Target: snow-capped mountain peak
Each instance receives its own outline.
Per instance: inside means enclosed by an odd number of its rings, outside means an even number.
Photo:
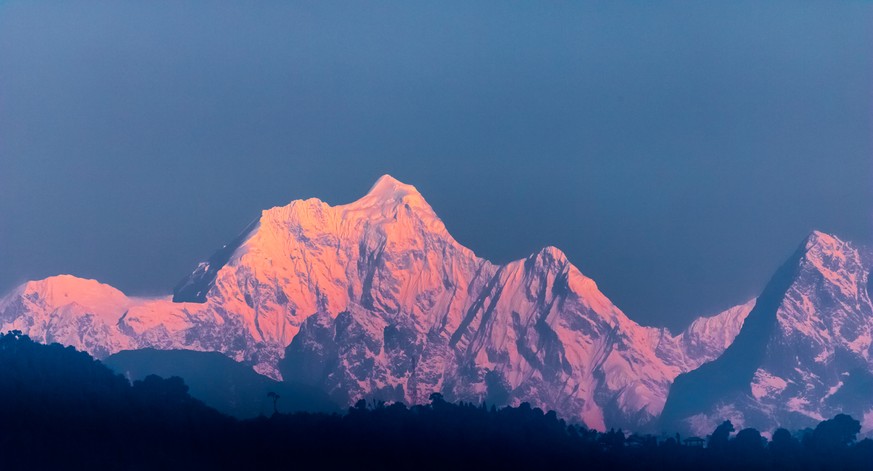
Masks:
[[[110,288],[100,297],[112,300],[97,318],[86,308],[65,317],[54,292],[44,290],[31,299],[14,293],[0,305],[3,328],[18,328],[46,341],[58,340],[101,356],[126,348],[183,348],[221,352],[275,378],[282,375],[322,388],[341,401],[352,402],[360,398],[422,402],[433,392],[442,391],[449,399],[514,404],[525,401],[597,427],[643,425],[659,415],[674,376],[717,356],[739,328],[738,316],[720,316],[710,323],[726,327],[725,336],[707,335],[707,328],[672,336],[664,329],[640,326],[617,307],[555,247],[546,247],[527,257],[504,265],[491,264],[454,240],[416,188],[387,175],[380,178],[366,195],[353,203],[333,206],[313,198],[266,210],[237,237],[200,265],[175,288],[173,299],[133,300]],[[81,304],[104,303],[87,295],[93,284],[83,282]]]
[[[817,246],[826,246],[835,249],[848,246],[848,243],[843,241],[836,236],[817,230],[813,230],[807,237],[804,244],[805,250],[808,251]]]
[[[800,429],[839,413],[850,413],[858,418],[873,417],[873,357],[871,353],[873,334],[873,308],[867,288],[873,262],[864,251],[832,235],[815,231],[806,239],[765,288],[735,341],[717,361],[676,378],[663,418],[668,425],[684,427],[695,433],[706,432],[718,420],[728,418],[736,424],[767,430],[777,425]]]
[[[380,177],[371,188],[364,197],[352,204],[359,207],[392,205],[407,204],[417,207],[425,207],[429,208],[423,197],[413,185],[407,184],[399,181],[387,174]]]
[[[77,305],[96,316],[110,318],[115,316],[118,310],[128,305],[129,300],[122,292],[109,285],[90,279],[81,278],[70,275],[63,274],[25,283],[19,289],[23,297],[28,299],[39,300],[53,306],[62,307]]]
[[[803,259],[805,263],[801,269],[808,273],[816,272],[827,280],[823,286],[829,289],[838,289],[843,295],[852,296],[859,294],[859,283],[863,280],[858,276],[863,270],[863,253],[848,243],[834,236],[817,231],[813,231],[807,239],[804,245],[805,250]]]

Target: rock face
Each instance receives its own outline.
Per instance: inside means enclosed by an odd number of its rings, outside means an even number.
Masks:
[[[659,415],[674,377],[718,357],[733,340],[754,303],[740,305],[714,317],[696,320],[686,331],[674,336],[667,329],[639,326],[612,304],[558,249],[549,246],[524,259],[501,266],[489,263],[455,241],[416,189],[384,175],[365,197],[351,204],[335,206],[311,199],[267,210],[235,240],[217,252],[177,286],[172,299],[133,299],[106,285],[65,275],[25,284],[0,302],[0,330],[18,329],[40,341],[69,344],[100,357],[128,348],[188,349],[220,352],[274,378],[284,377],[317,386],[346,404],[361,398],[423,402],[436,390],[455,400],[516,404],[525,401],[601,429],[608,426],[641,428]]]
[[[769,282],[732,345],[716,360],[677,378],[672,388],[662,419],[664,427],[675,427],[699,434],[711,431],[719,420],[729,419],[740,427],[753,427],[767,431],[779,426],[795,429],[811,426],[838,413],[847,413],[863,421],[866,430],[871,429],[873,414],[873,309],[870,297],[871,286],[870,271],[873,264],[870,254],[828,234],[814,232]]]

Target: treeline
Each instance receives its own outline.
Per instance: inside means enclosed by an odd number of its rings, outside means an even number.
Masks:
[[[364,463],[387,469],[425,468],[430,469],[551,469],[728,470],[768,469],[780,470],[873,470],[873,439],[856,440],[861,427],[858,421],[844,414],[823,422],[815,428],[793,434],[784,429],[776,430],[770,442],[756,430],[749,428],[736,433],[730,421],[723,422],[704,440],[705,446],[697,446],[675,437],[662,438],[650,435],[627,435],[618,429],[604,433],[567,423],[551,412],[546,413],[525,403],[517,407],[495,408],[465,403],[455,404],[445,402],[440,394],[433,394],[430,404],[408,408],[402,404],[367,403],[360,401],[343,416],[301,414],[276,416],[242,423],[247,435],[265,457],[277,457],[272,452],[289,448],[289,439],[298,440],[290,446],[299,453],[331,457],[332,463],[353,467]]]
[[[620,431],[599,432],[562,421],[555,414],[525,405],[499,409],[482,405],[448,403],[438,394],[432,395],[430,404],[410,407],[399,404],[359,402],[345,414],[276,413],[269,417],[240,421],[223,416],[190,396],[183,381],[178,378],[163,379],[153,376],[131,384],[86,354],[56,345],[40,345],[16,332],[0,337],[0,468],[5,469],[274,469],[576,469],[698,470],[702,469],[873,470],[873,440],[857,440],[860,424],[849,416],[839,416],[798,434],[778,429],[769,442],[751,428],[736,433],[727,421],[706,438],[706,447],[690,446],[674,437],[627,435]],[[282,397],[272,397],[281,412]]]

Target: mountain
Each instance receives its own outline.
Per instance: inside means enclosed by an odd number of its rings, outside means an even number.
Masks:
[[[691,371],[703,364],[718,358],[731,344],[741,329],[747,316],[756,304],[756,298],[735,306],[715,315],[698,317],[680,334],[673,336],[666,329],[662,329],[657,346],[658,356],[665,359],[668,363],[678,365],[682,371]]]
[[[0,331],[18,330],[37,341],[48,344],[56,342],[87,352],[100,359],[123,350],[143,348],[213,350],[218,351],[221,344],[226,344],[229,339],[220,337],[222,329],[216,328],[223,320],[210,320],[203,314],[203,305],[195,303],[173,303],[170,298],[145,298],[129,297],[109,285],[69,275],[58,275],[41,280],[24,283],[0,300]]]
[[[258,374],[250,368],[216,352],[202,352],[187,350],[157,350],[148,348],[139,350],[127,350],[112,355],[102,361],[106,366],[123,375],[130,381],[142,380],[151,374],[166,378],[181,377],[189,388],[189,394],[222,413],[242,419],[271,415],[274,411],[274,404],[268,393],[279,394],[278,410],[284,413],[301,411],[333,413],[341,410],[322,392],[313,388],[288,382],[280,382]]]
[[[0,330],[18,329],[45,343],[55,341],[91,352],[99,358],[130,348],[181,349],[219,352],[270,377],[302,382],[323,389],[342,404],[365,398],[424,403],[431,392],[440,391],[453,400],[515,404],[527,402],[597,428],[610,426],[641,427],[659,416],[673,378],[719,356],[735,336],[752,306],[749,302],[711,318],[698,320],[677,336],[665,329],[641,326],[627,317],[554,246],[505,265],[491,264],[456,242],[416,188],[384,175],[359,201],[335,207],[313,198],[270,209],[177,285],[172,299],[129,298],[107,285],[64,275],[26,284],[0,301]]]
[[[3,331],[16,330],[22,331],[34,340],[47,344],[56,343],[74,346],[83,351],[87,351],[98,357],[104,357],[112,352],[131,347],[131,338],[115,333],[117,321],[133,302],[117,289],[93,280],[81,279],[66,274],[38,281],[30,281],[18,287],[0,301],[0,319]]]
[[[873,286],[870,275],[873,259],[870,253],[834,236],[814,231],[790,259],[783,265],[766,286],[735,340],[719,359],[678,377],[672,387],[661,421],[665,427],[676,428],[699,434],[711,431],[719,421],[730,418],[736,426],[772,430],[776,425],[795,429],[811,426],[838,413],[847,413],[862,420],[865,430],[873,428],[873,309],[870,296]]]

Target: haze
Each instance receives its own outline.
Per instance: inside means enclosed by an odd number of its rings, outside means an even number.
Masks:
[[[385,172],[418,188],[461,244],[498,263],[521,258],[543,246],[556,245],[630,317],[647,325],[684,326],[691,318],[749,300],[813,228],[868,245],[873,233],[873,113],[873,5],[869,2],[736,2],[721,6],[685,2],[517,4],[498,2],[379,3],[273,2],[10,2],[0,3],[0,294],[25,280],[63,273],[99,279],[131,294],[162,294],[266,209],[311,196],[336,204],[356,200]]]

